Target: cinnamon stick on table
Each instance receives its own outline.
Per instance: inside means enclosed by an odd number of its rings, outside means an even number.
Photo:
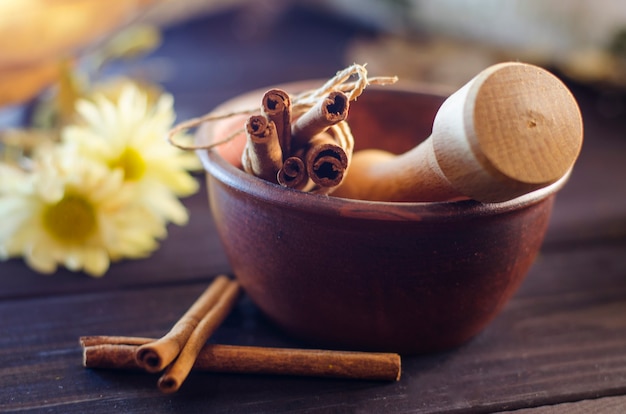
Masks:
[[[235,303],[240,291],[240,287],[238,281],[230,281],[218,301],[200,321],[190,336],[177,358],[166,370],[159,380],[157,384],[160,390],[166,393],[171,393],[177,391],[184,381],[189,373],[199,353],[209,338],[221,323],[229,314]]]
[[[242,156],[242,163],[244,171],[271,182],[276,182],[276,176],[282,165],[283,157],[275,124],[262,115],[254,115],[249,118],[245,125],[247,140]]]
[[[399,355],[394,353],[353,352],[343,351],[276,348],[208,344],[201,348],[193,365],[193,370],[218,373],[258,374],[306,376],[388,381],[398,381],[401,375],[401,359]],[[153,341],[149,338],[117,337],[98,336],[100,337],[81,337],[80,341],[83,349],[83,365],[88,368],[135,370],[142,369],[137,364],[133,356],[137,348],[142,342]]]
[[[138,365],[150,372],[158,372],[163,370],[167,366],[176,358],[203,317],[218,301],[220,297],[229,284],[229,278],[223,275],[219,275],[176,323],[166,335],[159,339],[145,344],[138,348],[136,357]]]

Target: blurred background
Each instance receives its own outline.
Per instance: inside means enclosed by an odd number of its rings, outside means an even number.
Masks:
[[[620,0],[572,0],[568,1],[522,0],[313,0],[303,1],[281,0],[122,0],[0,0],[0,105],[3,124],[24,122],[23,113],[14,109],[35,98],[59,79],[59,60],[81,57],[123,29],[136,24],[149,24],[170,35],[143,64],[118,68],[169,86],[167,82],[177,82],[174,93],[184,102],[194,93],[212,93],[218,102],[240,92],[236,85],[267,84],[311,77],[328,77],[351,62],[366,63],[372,75],[397,75],[403,80],[413,80],[457,87],[488,65],[503,60],[519,60],[541,65],[576,83],[587,85],[598,91],[598,103],[608,117],[623,114],[622,90],[626,87],[626,8]],[[185,107],[184,116],[192,116],[193,110]],[[179,42],[176,36],[186,36]],[[187,30],[173,30],[182,26]]]

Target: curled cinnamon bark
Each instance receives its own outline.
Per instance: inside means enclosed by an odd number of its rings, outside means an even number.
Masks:
[[[275,124],[280,146],[282,150],[283,158],[286,159],[291,150],[291,117],[292,115],[291,100],[288,93],[280,89],[271,89],[265,93],[262,99],[262,112],[267,118]]]
[[[310,179],[317,185],[312,191],[323,194],[333,193],[335,189],[343,182],[352,156],[354,145],[354,139],[347,122],[342,121],[311,139],[305,150],[304,160]]]
[[[178,390],[187,377],[200,351],[208,339],[230,312],[235,303],[240,291],[240,287],[238,281],[230,281],[217,302],[200,321],[190,336],[177,358],[166,370],[157,383],[159,389],[165,393],[171,393]]]
[[[214,279],[212,283],[175,324],[167,334],[161,338],[153,342],[145,344],[138,348],[136,357],[138,364],[149,372],[157,372],[161,371],[173,361],[178,355],[185,345],[202,318],[218,301],[230,282],[227,276],[220,275]]]
[[[279,184],[285,187],[301,190],[308,184],[309,180],[307,171],[303,161],[299,156],[291,156],[285,160],[282,167],[279,171],[277,176],[277,180]]]
[[[139,365],[135,356],[139,345],[135,344],[128,344],[118,343],[114,344],[104,343],[86,345],[81,343],[83,351],[83,366],[87,368],[114,369],[140,371],[145,369]]]
[[[82,336],[78,339],[82,348],[93,346],[106,344],[107,345],[129,345],[140,346],[158,341],[159,339],[143,337],[110,336],[106,335],[96,335],[92,336]],[[139,362],[137,362],[137,367],[143,368]]]
[[[342,181],[346,170],[348,166],[348,156],[342,147],[338,145],[334,138],[329,134],[325,132],[317,135],[309,141],[309,147],[305,155],[305,163],[308,174],[312,181],[321,187],[328,189],[338,186]]]
[[[349,107],[349,100],[346,94],[340,91],[333,91],[293,122],[291,131],[292,139],[292,148],[297,149],[306,145],[311,138],[325,131],[331,126],[343,121],[347,118]]]
[[[207,344],[202,347],[193,365],[193,371],[223,373],[285,375],[390,381],[399,381],[401,374],[401,356],[393,353],[358,352],[344,351],[277,348]],[[117,337],[85,337],[80,340],[83,350],[83,365],[87,368],[102,369],[141,370],[133,356],[139,344],[154,340],[149,338]]]
[[[247,142],[242,155],[242,164],[245,171],[256,176],[272,182],[276,182],[276,175],[282,165],[282,152],[279,141],[275,124],[264,116],[260,115],[256,115],[250,117],[246,123],[246,127]]]

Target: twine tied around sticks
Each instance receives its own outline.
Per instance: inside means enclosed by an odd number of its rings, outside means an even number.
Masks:
[[[397,76],[387,77],[376,77],[368,78],[365,65],[354,64],[340,71],[323,85],[317,89],[305,91],[295,95],[292,101],[292,115],[299,116],[315,105],[317,101],[334,90],[346,93],[350,102],[357,99],[369,85],[385,85],[397,83]],[[183,150],[207,150],[226,143],[244,131],[243,127],[230,134],[221,140],[202,145],[188,145],[176,142],[174,137],[179,133],[198,126],[205,122],[212,122],[230,118],[234,116],[252,114],[259,112],[259,108],[249,108],[222,114],[216,114],[211,112],[199,117],[190,119],[174,126],[167,134],[167,141],[173,146]],[[353,76],[357,76],[355,81],[348,82]]]

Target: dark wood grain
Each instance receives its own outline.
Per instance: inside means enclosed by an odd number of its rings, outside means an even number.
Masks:
[[[82,368],[78,336],[92,334],[158,336],[166,332],[217,274],[231,271],[215,232],[204,190],[184,201],[192,214],[189,226],[172,228],[161,248],[149,259],[116,264],[104,278],[98,280],[63,270],[49,277],[33,273],[18,259],[0,265],[0,413],[21,410],[68,413],[101,412],[307,412],[429,413],[502,412],[521,409],[523,414],[607,412],[622,412],[626,404],[626,194],[622,183],[626,178],[626,118],[609,117],[599,109],[597,92],[575,85],[573,90],[582,107],[586,134],[581,157],[567,186],[559,193],[545,243],[521,288],[496,320],[470,342],[450,352],[403,358],[403,375],[398,383],[240,375],[192,374],[179,393],[166,397],[156,390],[156,376],[136,373],[89,370]],[[370,31],[295,7],[277,18],[270,27],[257,27],[251,36],[236,32],[241,13],[231,11],[168,30],[162,50],[132,70],[145,71],[165,60],[171,71],[163,85],[174,93],[180,119],[202,114],[224,100],[245,91],[272,84],[308,78],[326,78],[345,65],[343,54],[352,38],[373,35]],[[289,337],[269,323],[245,295],[212,340],[219,343],[268,346],[305,347],[309,345]]]
[[[556,412],[565,412],[571,414],[607,413],[621,413],[626,412],[626,397],[620,396],[618,397],[609,397],[558,404],[532,408],[517,410],[513,412],[516,414],[550,414]],[[511,411],[507,411],[507,413],[511,413]]]
[[[5,327],[0,344],[0,382],[4,385],[0,394],[0,406],[17,409],[61,404],[64,412],[80,412],[93,405],[102,408],[118,404],[132,411],[167,407],[174,402],[180,408],[192,410],[204,407],[225,412],[236,402],[242,409],[258,412],[288,407],[295,409],[341,409],[395,412],[441,412],[470,409],[484,412],[537,406],[626,393],[626,317],[626,278],[618,279],[609,272],[595,274],[593,282],[573,284],[580,276],[562,273],[561,253],[547,254],[537,263],[519,294],[484,332],[466,345],[446,353],[403,358],[403,377],[399,383],[386,383],[231,375],[194,374],[175,397],[161,396],[155,387],[156,376],[131,373],[82,369],[78,336],[95,334],[161,336],[205,287],[203,283],[99,293],[68,295],[4,302],[0,304],[0,319]],[[247,299],[243,299],[214,337],[213,342],[247,345],[307,347],[275,329]],[[598,261],[621,267],[618,247],[579,252],[577,265],[583,274]],[[561,275],[544,288],[545,274]]]

